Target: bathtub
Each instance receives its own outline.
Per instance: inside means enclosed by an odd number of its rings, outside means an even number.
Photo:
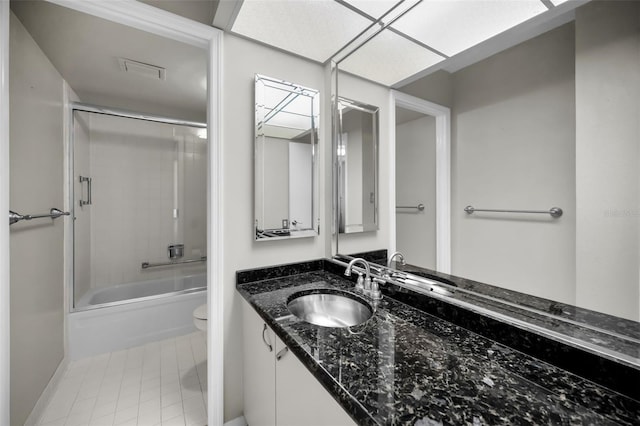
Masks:
[[[188,333],[197,330],[193,324],[192,313],[197,306],[206,303],[206,274],[176,278],[164,279],[119,285],[114,287],[91,291],[78,301],[77,311],[69,313],[67,319],[68,355],[71,360],[127,348]]]

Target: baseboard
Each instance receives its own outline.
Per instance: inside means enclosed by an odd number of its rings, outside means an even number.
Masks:
[[[245,420],[244,416],[241,416],[224,423],[224,426],[247,426],[246,420]]]
[[[65,356],[58,366],[52,377],[39,398],[24,424],[24,426],[36,426],[39,422],[46,408],[66,371],[69,364],[69,359]]]

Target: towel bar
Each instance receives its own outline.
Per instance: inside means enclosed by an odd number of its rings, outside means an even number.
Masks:
[[[470,205],[464,208],[465,213],[471,214],[475,212],[488,212],[511,213],[525,213],[544,214],[548,214],[555,218],[561,217],[563,213],[562,209],[557,207],[553,207],[548,210],[512,210],[490,209],[477,209]]]
[[[22,220],[29,220],[41,218],[50,218],[55,219],[61,216],[66,216],[70,215],[70,212],[64,212],[56,208],[51,208],[49,214],[42,214],[22,215],[13,211],[9,210],[9,226]]]
[[[416,206],[396,206],[396,209],[415,209],[419,211],[423,211],[425,209],[425,205],[421,203]]]

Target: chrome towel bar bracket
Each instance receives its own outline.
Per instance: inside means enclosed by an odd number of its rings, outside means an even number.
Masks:
[[[522,213],[545,214],[549,214],[554,218],[558,218],[562,216],[563,212],[561,208],[557,207],[553,207],[548,210],[511,210],[489,209],[477,209],[470,205],[464,208],[465,213],[471,214],[475,212],[488,212],[511,213]]]
[[[49,214],[42,214],[22,215],[13,211],[9,210],[9,226],[22,220],[29,220],[41,218],[48,218],[55,219],[61,216],[66,216],[70,215],[70,212],[64,212],[56,208],[51,208]]]

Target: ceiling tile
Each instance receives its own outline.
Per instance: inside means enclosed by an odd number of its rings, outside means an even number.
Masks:
[[[374,18],[378,19],[397,4],[401,2],[400,0],[344,0],[344,2],[349,4],[369,15]]]
[[[415,43],[388,30],[384,30],[355,52],[338,64],[340,69],[382,84],[390,86],[423,70],[445,59],[445,58],[430,51]]]
[[[297,0],[245,0],[233,25],[232,32],[237,33],[273,46],[320,62],[324,62],[363,30],[371,24],[370,20],[332,0],[301,1]]]
[[[492,37],[537,15],[548,10],[540,0],[425,0],[409,13],[396,21],[392,26],[396,29],[448,56],[452,56]]]

